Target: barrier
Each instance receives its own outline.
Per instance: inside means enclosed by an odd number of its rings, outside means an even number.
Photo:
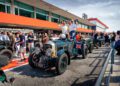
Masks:
[[[110,70],[105,83],[105,86],[109,86],[110,81],[110,77],[113,72],[113,68],[114,60],[114,51],[115,53],[114,49],[111,49],[111,50],[104,64],[103,68],[102,68],[99,76],[95,84],[95,86],[101,86],[102,80],[104,76],[105,72],[110,60],[111,60],[110,69]]]

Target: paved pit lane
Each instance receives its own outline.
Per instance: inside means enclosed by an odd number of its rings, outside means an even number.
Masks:
[[[103,48],[95,49],[94,49],[93,53],[87,55],[89,56],[85,59],[78,58],[74,59],[72,59],[71,63],[68,67],[67,71],[64,74],[60,75],[56,75],[56,72],[55,74],[54,70],[49,71],[45,71],[38,69],[32,69],[28,64],[11,70],[6,72],[7,76],[10,77],[12,77],[11,76],[16,78],[12,85],[12,86],[94,86],[95,81],[97,78],[104,63],[105,59],[107,56],[110,50],[109,48],[101,47]],[[11,86],[10,84],[6,84],[9,86]]]

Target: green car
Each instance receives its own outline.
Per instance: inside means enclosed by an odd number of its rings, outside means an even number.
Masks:
[[[94,48],[93,39],[89,38],[84,38],[84,39],[86,43],[84,44],[86,44],[89,51],[89,53],[93,53],[92,52]]]
[[[59,39],[55,40],[49,41],[45,44],[44,44],[42,48],[39,46],[40,47],[35,47],[32,51],[29,56],[29,65],[33,68],[38,68],[45,69],[53,67],[55,67],[56,71],[57,74],[61,74],[64,73],[67,68],[67,67],[70,63],[71,58],[79,55],[82,55],[82,57],[84,60],[87,56],[88,49],[86,44],[85,43],[87,42],[82,41],[78,42],[74,40],[73,41],[66,39]]]

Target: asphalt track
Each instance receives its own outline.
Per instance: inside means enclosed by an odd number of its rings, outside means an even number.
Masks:
[[[4,83],[6,84],[1,86],[94,86],[96,80],[98,76],[106,58],[110,50],[109,48],[102,47],[98,49],[94,49],[93,53],[87,55],[89,56],[85,59],[81,59],[81,57],[75,58],[71,60],[71,64],[69,65],[67,70],[64,74],[60,75],[58,75],[56,74],[54,69],[50,70],[51,71],[46,71],[38,69],[33,69],[28,65],[28,61],[26,60],[25,62],[21,63],[17,60],[15,60],[11,63],[5,67],[1,68],[7,73],[5,74],[9,77],[15,77],[15,81],[11,84],[7,83]]]

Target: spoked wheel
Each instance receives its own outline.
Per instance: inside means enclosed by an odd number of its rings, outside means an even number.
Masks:
[[[2,62],[1,64],[3,65],[7,65],[12,59],[13,54],[11,50],[5,49],[1,51],[0,50],[0,55],[1,57],[0,58]]]
[[[65,72],[67,68],[68,62],[68,56],[66,54],[62,54],[64,55],[60,55],[62,56],[57,59],[56,68],[57,74],[59,75]]]
[[[28,62],[29,60],[29,64],[32,68],[36,68],[38,64],[39,60],[35,54],[31,54],[29,57]]]
[[[9,62],[9,58],[3,55],[0,55],[0,67],[6,66]]]

